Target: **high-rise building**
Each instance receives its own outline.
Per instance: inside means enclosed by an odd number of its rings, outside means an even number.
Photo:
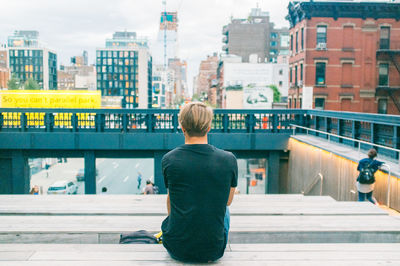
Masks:
[[[55,52],[43,47],[42,46],[39,41],[39,33],[36,31],[15,31],[13,35],[8,37],[9,68],[12,76],[18,78],[22,84],[23,83],[30,78],[33,78],[39,85],[41,89],[48,90],[57,90],[57,56]]]
[[[289,61],[289,79],[290,85],[288,102],[291,108],[310,108],[332,110],[396,114],[400,114],[400,7],[399,3],[359,1],[350,2],[318,1],[305,2],[295,1],[290,3],[288,7],[289,13],[287,17],[290,23],[291,55]]]
[[[96,54],[97,82],[97,89],[102,91],[102,97],[121,97],[121,107],[130,109],[135,108],[152,108],[152,58],[147,47],[139,45],[136,38],[132,38],[137,34],[132,32],[126,32],[122,35],[117,32],[114,35],[114,43],[111,39],[106,41],[106,48],[101,48],[97,49]]]
[[[167,66],[170,59],[178,58],[178,16],[177,12],[162,12],[161,15],[159,30],[158,34],[157,39],[152,48],[153,60],[155,65],[163,65]]]
[[[222,40],[225,44],[222,49],[227,54],[232,54],[242,57],[243,62],[249,62],[250,58],[250,55],[256,54],[258,63],[271,62],[277,62],[277,58],[279,54],[285,54],[288,52],[289,44],[289,32],[287,28],[275,28],[274,23],[270,22],[270,17],[268,12],[264,12],[259,8],[253,8],[248,18],[244,19],[232,19],[231,23],[223,27],[222,31],[224,36]]]
[[[202,60],[199,67],[199,73],[196,80],[197,84],[195,86],[196,90],[193,92],[199,95],[205,94],[203,95],[211,96],[212,92],[210,91],[212,87],[212,78],[214,75],[216,80],[216,76],[219,63],[219,58],[216,52],[211,56],[207,56],[207,60]],[[207,97],[210,98],[212,97]]]

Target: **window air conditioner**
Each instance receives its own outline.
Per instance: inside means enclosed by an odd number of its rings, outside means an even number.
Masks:
[[[317,50],[326,50],[327,48],[327,44],[325,43],[318,43],[316,47]]]

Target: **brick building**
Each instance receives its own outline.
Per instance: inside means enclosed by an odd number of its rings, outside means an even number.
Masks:
[[[203,94],[207,94],[207,95],[211,94],[210,90],[212,87],[212,81],[216,79],[217,70],[219,63],[219,58],[216,52],[211,56],[207,56],[207,59],[201,61],[199,69],[199,73],[197,77],[197,80],[196,89],[195,93],[200,95]]]
[[[290,85],[288,101],[291,108],[310,108],[359,112],[400,114],[400,4],[396,3],[372,2],[297,2],[290,2],[288,7],[289,13],[287,17],[290,23],[290,45],[291,55],[289,59],[289,79]]]
[[[7,51],[5,50],[0,50],[0,89],[7,88],[7,83],[9,79],[9,70],[7,67]]]

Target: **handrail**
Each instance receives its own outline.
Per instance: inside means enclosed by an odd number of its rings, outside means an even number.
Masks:
[[[388,176],[387,193],[387,199],[386,204],[387,202],[387,207],[390,208],[390,196],[391,184],[390,180],[391,182],[391,169],[389,165],[385,164],[384,164],[380,167],[383,168],[381,167],[386,167],[388,170]]]
[[[320,185],[320,196],[322,195],[323,181],[323,175],[320,173],[318,173],[316,177],[310,185],[303,191],[302,192],[303,195],[308,194],[314,187],[318,182],[320,180],[321,180]]]
[[[347,137],[342,136],[335,134],[309,128],[293,124],[291,124],[289,125],[293,127],[293,135],[296,135],[296,128],[305,129],[308,136],[308,131],[311,131],[327,135],[328,137],[328,141],[330,141],[330,136],[334,136],[335,137],[352,141],[358,143],[358,152],[360,152],[361,143],[373,146],[378,147],[389,150],[399,153],[399,166],[400,164],[400,149],[397,149],[386,146],[381,145],[370,142],[365,141]]]

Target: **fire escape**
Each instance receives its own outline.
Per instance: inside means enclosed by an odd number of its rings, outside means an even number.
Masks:
[[[400,76],[400,43],[390,44],[390,30],[388,27],[387,29],[381,28],[381,30],[388,32],[382,32],[380,40],[379,47],[376,54],[378,60],[388,62],[388,64],[382,68],[380,67],[378,86],[376,89],[376,95],[387,95],[391,98],[400,114],[400,103],[395,97],[400,95],[400,83],[396,85],[394,84],[390,84],[389,78],[390,74],[390,64],[393,64],[397,70],[397,71]]]

